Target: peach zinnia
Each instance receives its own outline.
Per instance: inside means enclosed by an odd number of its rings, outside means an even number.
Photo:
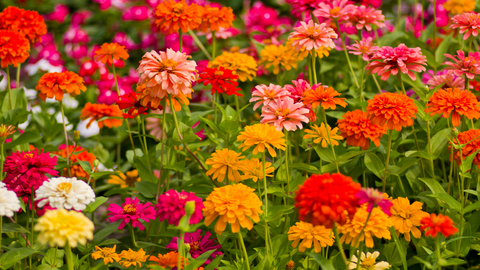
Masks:
[[[120,59],[126,60],[129,56],[126,50],[125,51],[125,46],[122,46],[116,43],[104,43],[101,47],[101,48],[95,51],[95,60],[100,62],[104,64],[111,65],[116,61]]]
[[[302,122],[307,123],[309,122],[309,118],[306,116],[309,112],[308,108],[304,108],[303,104],[299,102],[295,103],[291,98],[287,97],[282,100],[277,100],[271,103],[267,106],[263,107],[262,112],[262,117],[261,124],[270,124],[276,127],[276,129],[280,131],[284,128],[288,131],[294,131],[298,128],[303,129]]]
[[[233,11],[230,7],[224,7],[220,8],[207,5],[203,11],[202,18],[202,22],[200,26],[200,30],[204,32],[211,31],[219,31],[221,28],[228,29],[234,26],[232,23],[235,18]]]
[[[469,119],[478,119],[480,116],[480,105],[475,95],[468,90],[462,90],[455,88],[449,88],[447,89],[440,89],[431,96],[426,106],[425,112],[431,115],[439,114],[446,118],[452,115],[452,123],[454,127],[460,126],[461,120],[461,115],[463,115]]]
[[[16,67],[20,64],[24,62],[29,56],[30,48],[30,44],[28,40],[23,36],[19,33],[13,31],[7,30],[0,30],[0,66],[5,69],[7,66],[12,65]]]
[[[105,117],[122,117],[122,112],[117,105],[97,104],[91,104],[89,101],[81,111],[80,119],[85,120],[91,118],[87,124],[88,129],[93,122],[94,121],[98,121],[98,127],[103,129],[104,125],[110,128],[114,127],[118,127],[122,125],[122,120],[114,118],[105,119],[100,121],[99,120]]]
[[[332,1],[327,1],[319,3],[317,9],[313,11],[313,15],[317,17],[321,17],[329,19],[339,20],[340,19],[344,20],[348,18],[348,14],[354,12],[355,6],[349,3],[351,1],[345,0],[334,0]]]
[[[380,140],[382,136],[386,133],[386,128],[373,123],[370,120],[367,113],[360,110],[355,110],[350,112],[346,112],[342,117],[342,118],[337,121],[341,136],[347,139],[347,145],[354,146],[358,146],[367,151],[371,140],[378,148],[380,145]]]
[[[375,96],[373,100],[368,100],[367,113],[369,114],[371,121],[375,124],[382,126],[386,125],[387,129],[401,131],[402,127],[412,126],[414,123],[413,119],[416,118],[417,107],[414,103],[414,101],[404,94],[390,93],[384,93]]]
[[[36,11],[25,10],[13,6],[9,6],[3,10],[0,14],[0,29],[4,29],[11,30],[17,32],[28,39],[33,46],[37,41],[41,41],[41,37],[47,33],[46,26],[43,17],[39,15]]]
[[[335,45],[332,39],[336,39],[338,36],[332,28],[328,27],[326,23],[317,24],[310,20],[308,24],[302,21],[301,26],[294,28],[294,32],[290,33],[288,39],[293,40],[292,44],[298,52],[303,48],[309,51],[313,49],[317,50],[322,47],[326,47],[335,48]]]
[[[256,102],[252,110],[256,110],[260,105],[267,106],[276,100],[281,100],[286,97],[290,94],[286,89],[278,85],[271,84],[268,86],[263,84],[256,86],[252,93],[252,98],[248,102]]]
[[[156,7],[156,11],[154,13],[155,22],[156,26],[160,28],[164,32],[170,34],[178,32],[180,29],[184,32],[188,32],[189,29],[194,30],[199,27],[202,22],[202,11],[197,4],[193,4],[189,5],[185,3],[185,0],[181,0],[179,3],[173,0],[166,0],[160,2],[160,4]]]
[[[336,98],[336,96],[340,96],[340,93],[339,93],[331,87],[326,86],[322,85],[317,85],[310,90],[305,91],[302,100],[305,105],[311,105],[314,109],[320,105],[323,109],[336,109],[336,105],[339,105],[343,107],[347,107],[347,103],[343,100],[346,98]]]
[[[449,54],[444,54],[446,58],[449,58],[453,60],[453,62],[447,61],[442,64],[447,65],[449,70],[453,70],[454,74],[458,76],[461,76],[465,74],[466,78],[471,80],[475,78],[475,76],[480,74],[480,52],[469,52],[467,57],[465,57],[465,53],[461,50],[457,50],[457,55],[453,56]]]
[[[70,96],[74,97],[79,94],[86,91],[83,78],[79,76],[75,73],[70,71],[66,71],[59,73],[56,72],[44,74],[37,83],[36,90],[40,92],[39,97],[44,101],[48,98],[54,98],[59,101],[62,101],[64,93],[68,93]]]

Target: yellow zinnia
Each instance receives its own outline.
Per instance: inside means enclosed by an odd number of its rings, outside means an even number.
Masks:
[[[227,69],[233,70],[235,75],[238,75],[240,80],[243,82],[247,80],[247,79],[251,81],[256,76],[257,68],[257,63],[253,57],[246,54],[235,52],[234,53],[228,52],[224,52],[218,56],[209,63],[209,68],[214,68],[223,67]]]
[[[34,228],[35,231],[39,231],[38,241],[44,245],[48,243],[52,246],[58,245],[60,247],[64,247],[68,243],[70,247],[76,247],[78,243],[84,245],[87,243],[87,239],[92,241],[93,237],[94,223],[83,214],[74,210],[68,211],[64,209],[56,209],[54,210],[49,210],[42,216],[38,220]]]
[[[225,148],[221,150],[217,150],[212,154],[211,158],[207,159],[205,163],[206,165],[210,165],[213,167],[207,171],[206,175],[209,176],[213,174],[213,179],[217,179],[218,182],[223,182],[223,181],[228,173],[227,179],[230,181],[240,182],[242,180],[241,176],[239,172],[242,166],[242,160],[245,156],[240,156],[241,154],[231,150]]]
[[[120,265],[124,267],[137,266],[141,267],[141,262],[146,262],[146,261],[150,256],[145,254],[147,253],[141,248],[139,251],[134,251],[129,248],[129,250],[128,251],[124,250],[121,252],[119,256],[123,259],[119,262]]]
[[[417,227],[421,225],[421,219],[429,214],[421,210],[423,205],[421,202],[414,202],[410,205],[409,199],[400,197],[399,198],[392,200],[392,205],[390,209],[391,214],[390,219],[398,235],[400,233],[404,234],[405,240],[411,241],[410,232],[412,233],[413,237],[417,238],[421,238],[421,231]]]
[[[273,73],[278,74],[281,67],[287,70],[291,70],[293,68],[297,68],[298,54],[295,50],[287,50],[286,46],[280,45],[267,45],[260,53],[260,59],[259,64],[264,64],[266,69],[273,66]]]
[[[265,152],[266,148],[272,157],[276,157],[276,151],[272,148],[277,148],[285,151],[286,141],[284,135],[282,131],[278,131],[275,126],[271,126],[266,124],[256,124],[252,126],[246,126],[245,131],[241,132],[239,136],[237,136],[237,141],[243,141],[239,148],[243,148],[243,151],[255,145],[253,152],[254,156],[259,152]]]
[[[334,242],[334,237],[331,229],[327,229],[322,225],[313,226],[311,223],[300,221],[290,228],[288,232],[288,240],[293,241],[292,246],[293,248],[297,247],[301,239],[302,241],[299,247],[299,252],[304,252],[307,248],[311,248],[313,242],[315,252],[318,253],[320,252],[322,247],[332,246]]]
[[[260,222],[259,214],[264,213],[261,209],[262,203],[259,198],[254,192],[254,189],[246,186],[240,183],[217,188],[205,199],[203,213],[205,218],[204,222],[207,227],[218,217],[218,219],[215,225],[215,232],[220,235],[226,228],[227,224],[231,225],[232,234],[240,231],[240,226],[249,230],[253,229],[253,222]]]
[[[443,4],[444,9],[454,14],[459,14],[472,11],[474,10],[476,4],[476,0],[449,0]]]
[[[91,254],[92,258],[96,260],[101,259],[103,259],[105,265],[107,265],[114,262],[114,260],[118,262],[120,259],[119,254],[116,253],[116,245],[113,246],[115,247],[109,248],[110,247],[101,248],[97,246],[95,246],[95,252]]]
[[[120,171],[117,171],[118,175],[114,175],[109,179],[107,181],[108,184],[113,184],[120,185],[121,188],[130,187],[134,187],[136,182],[142,181],[141,180],[141,178],[140,178],[137,170],[133,170],[125,173],[125,174]]]
[[[306,139],[313,138],[313,143],[317,144],[321,144],[322,147],[325,148],[327,147],[329,139],[328,135],[330,135],[331,143],[332,141],[333,146],[336,146],[340,144],[335,140],[341,140],[344,138],[341,136],[337,135],[338,129],[339,128],[334,128],[333,131],[329,125],[328,126],[328,134],[324,123],[322,123],[320,127],[316,125],[311,126],[311,129],[306,129],[305,132],[309,134],[304,135],[303,139]]]
[[[263,179],[263,165],[262,163],[259,159],[255,158],[251,158],[253,159],[243,161],[241,170],[245,174],[241,176],[243,181],[244,180],[249,179],[253,179],[254,183],[258,181],[258,179]],[[272,167],[272,163],[268,162],[265,162],[265,169],[267,177],[273,177],[272,173],[275,171],[274,167]]]

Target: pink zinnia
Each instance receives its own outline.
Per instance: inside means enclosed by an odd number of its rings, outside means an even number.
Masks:
[[[161,51],[158,53],[155,51],[147,52],[143,57],[137,71],[140,73],[139,84],[146,83],[146,87],[150,90],[150,96],[154,97],[163,98],[168,94],[177,95],[181,92],[185,95],[187,95],[191,93],[192,82],[196,80],[197,76],[195,68],[197,64],[192,60],[186,60],[191,57],[181,52],[176,52],[171,49],[167,49],[166,52]]]
[[[469,13],[464,13],[454,16],[452,19],[453,24],[451,26],[452,29],[460,28],[460,29],[459,33],[462,34],[466,32],[466,33],[463,37],[464,40],[466,40],[471,36],[469,35],[477,36],[479,32],[478,29],[480,29],[480,14],[479,14],[471,12]]]
[[[365,61],[369,61],[371,56],[373,56],[374,53],[380,49],[381,48],[377,46],[371,41],[374,40],[370,37],[366,38],[359,41],[355,41],[355,44],[351,45],[352,46],[347,46],[347,48],[351,54],[358,55],[362,55],[362,59]]]
[[[327,47],[334,48],[335,45],[332,39],[336,39],[338,36],[332,28],[328,27],[326,23],[318,24],[315,23],[311,20],[309,20],[308,24],[302,21],[301,26],[294,28],[294,32],[290,33],[288,39],[293,40],[292,44],[298,52],[303,48],[309,51],[313,49],[317,50],[321,47]]]
[[[464,51],[458,50],[455,57],[449,54],[444,54],[447,58],[451,58],[455,63],[447,61],[442,63],[449,66],[448,70],[453,70],[454,74],[461,77],[464,73],[468,79],[473,79],[476,75],[480,74],[480,52],[469,52],[468,57],[465,57]]]
[[[107,210],[108,211],[107,216],[111,216],[107,218],[110,222],[115,222],[119,220],[123,220],[117,229],[122,230],[129,222],[133,227],[137,227],[141,230],[145,229],[144,225],[139,221],[144,219],[145,223],[155,219],[155,210],[150,202],[143,204],[139,202],[138,198],[131,199],[127,197],[121,207],[115,204],[110,204]]]
[[[430,89],[434,89],[438,86],[442,86],[442,88],[453,88],[464,89],[465,84],[464,79],[460,77],[455,75],[452,70],[443,70],[438,72],[434,75],[428,76],[430,78],[424,84],[428,85]]]
[[[311,88],[310,84],[306,81],[302,79],[298,79],[300,80],[294,80],[292,81],[293,85],[285,85],[284,88],[286,90],[291,94],[288,96],[294,100],[294,102],[300,102],[303,97],[304,92],[305,92],[311,89]]]
[[[248,101],[251,102],[258,102],[254,105],[253,110],[256,110],[259,106],[263,104],[265,106],[278,99],[282,99],[285,97],[289,96],[290,93],[279,85],[270,84],[269,87],[263,84],[261,85],[256,86],[252,93],[252,98]]]
[[[328,2],[319,3],[317,9],[313,13],[314,16],[337,20],[343,19],[343,20],[347,19],[349,13],[354,12],[355,6],[351,4],[350,5],[348,0],[334,0],[329,3]]]
[[[353,26],[360,31],[364,26],[367,31],[372,31],[372,25],[376,25],[379,29],[385,27],[384,20],[385,22],[385,16],[383,15],[381,10],[378,10],[372,7],[368,7],[363,5],[359,6],[355,6],[355,9],[347,14],[348,15],[346,20],[345,27],[349,27]]]
[[[202,199],[198,197],[192,192],[184,192],[186,191],[179,192],[172,189],[160,195],[158,199],[158,204],[155,206],[156,210],[156,214],[160,221],[167,220],[170,225],[178,226],[180,220],[185,214],[185,206],[188,201],[192,201],[195,202],[195,210],[190,218],[189,223],[191,225],[199,223],[203,217],[202,210],[204,207]]]
[[[375,189],[371,188],[362,188],[362,189],[358,191],[355,195],[355,197],[359,199],[358,201],[360,205],[367,203],[368,203],[367,210],[369,212],[371,212],[374,207],[379,206],[382,210],[383,212],[389,216],[391,215],[390,210],[391,206],[393,205],[390,199],[387,199],[382,193]]]
[[[282,100],[277,100],[264,107],[263,106],[261,118],[262,117],[261,123],[273,125],[280,131],[284,128],[288,131],[294,131],[298,128],[303,129],[302,122],[308,123],[310,119],[306,116],[309,112],[308,108],[304,108],[303,103],[300,102],[296,103],[289,97],[287,97]]]
[[[398,47],[394,48],[387,46],[382,47],[377,51],[374,54],[371,58],[373,61],[368,64],[365,69],[380,76],[383,81],[387,80],[390,75],[397,75],[399,71],[407,75],[414,81],[417,79],[413,71],[418,72],[425,71],[426,57],[422,53],[420,47],[413,48],[409,48],[404,44],[400,44]]]

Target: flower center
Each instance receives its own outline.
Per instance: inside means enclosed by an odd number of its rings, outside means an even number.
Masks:
[[[368,257],[366,258],[362,261],[361,266],[364,268],[369,269],[373,267],[374,267],[375,263],[375,259],[371,257]]]
[[[290,110],[287,108],[283,109],[277,109],[275,113],[275,115],[278,116],[276,117],[281,116],[285,117],[290,114]]]
[[[123,209],[124,213],[129,214],[134,214],[136,213],[136,209],[135,205],[129,204],[128,204],[124,206]]]
[[[224,72],[219,70],[218,70],[217,71],[216,70],[214,74],[216,75],[214,76],[223,76]]]
[[[71,183],[64,182],[60,183],[57,187],[57,191],[63,191],[67,193],[70,191],[72,186]]]
[[[175,68],[177,64],[174,60],[168,59],[165,60],[161,62],[161,66],[159,70],[160,72],[165,70],[170,71]]]
[[[24,154],[24,158],[28,158],[26,157],[31,158],[33,157],[33,154],[31,153],[27,154]]]
[[[200,249],[199,243],[201,242],[198,241],[196,242],[190,243],[190,249],[194,251],[196,251]]]
[[[329,12],[330,14],[334,16],[338,16],[339,15],[340,7],[338,7],[331,9]]]
[[[175,5],[174,5],[172,9],[172,12],[176,14],[177,15],[179,15],[183,13],[183,4],[179,3]]]
[[[273,100],[275,98],[276,94],[276,92],[272,90],[267,89],[265,92],[265,94],[268,98]]]

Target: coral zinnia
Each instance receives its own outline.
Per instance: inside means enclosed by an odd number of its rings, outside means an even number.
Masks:
[[[309,118],[306,116],[310,111],[306,108],[305,108],[301,102],[296,103],[289,97],[287,97],[282,100],[276,100],[268,105],[262,108],[261,123],[264,124],[269,124],[275,126],[279,130],[295,131],[297,128],[302,129],[303,127],[302,122],[307,123],[309,122]]]
[[[213,235],[209,232],[207,230],[203,236],[202,234],[202,230],[198,228],[196,232],[189,233],[185,233],[184,239],[184,243],[190,246],[189,252],[194,260],[195,259],[204,253],[211,250],[215,250],[209,257],[204,264],[208,265],[214,258],[223,254],[220,250],[223,247],[214,240],[209,238]],[[173,249],[178,251],[178,237],[173,237],[170,243],[165,247],[168,249]]]
[[[150,256],[151,255],[146,255],[146,252],[144,252],[142,247],[139,251],[134,251],[129,248],[129,250],[123,250],[119,255],[121,259],[122,260],[118,263],[123,267],[128,268],[133,265],[133,266],[137,266],[138,263],[138,268],[140,268],[142,264],[141,263],[146,261]]]
[[[347,222],[348,216],[353,216],[357,210],[358,205],[358,201],[355,195],[361,188],[360,184],[354,182],[351,178],[338,173],[332,174],[327,173],[320,175],[313,175],[304,182],[299,188],[295,197],[295,207],[299,209],[299,220],[309,222],[315,225],[323,225],[327,228],[332,228],[336,222],[341,225]]]
[[[334,0],[332,1],[324,2],[320,2],[317,9],[313,11],[313,15],[317,17],[321,17],[329,19],[339,20],[340,19],[344,20],[348,18],[348,14],[354,11],[355,6],[349,3],[351,1],[345,0]]]
[[[282,100],[291,94],[284,88],[278,85],[271,84],[268,86],[263,84],[255,86],[255,90],[252,91],[252,96],[249,102],[256,102],[254,105],[253,110],[255,110],[261,105],[267,106],[271,103],[275,102],[277,100]]]
[[[374,40],[370,37],[366,38],[365,40],[365,38],[359,41],[355,41],[355,44],[346,47],[349,51],[349,53],[356,55],[362,55],[362,59],[365,61],[369,61],[370,59],[374,54],[374,53],[380,49],[381,48],[377,46],[371,41]]]
[[[329,143],[330,139],[333,146],[336,146],[340,144],[335,140],[341,140],[344,138],[341,136],[337,135],[338,129],[338,128],[331,129],[331,128],[328,124],[326,129],[324,122],[323,124],[322,122],[320,127],[315,124],[310,128],[312,129],[306,129],[305,131],[307,134],[303,136],[303,139],[307,139],[312,138],[313,143],[318,144],[319,144],[324,148],[326,148]],[[328,132],[327,130],[328,127]]]
[[[189,29],[194,30],[199,27],[202,22],[202,11],[197,4],[192,4],[190,5],[186,4],[184,0],[177,2],[173,0],[166,0],[159,3],[153,15],[155,19],[155,25],[160,28],[164,32],[170,34],[178,32],[180,29],[184,32],[188,32]]]
[[[259,178],[260,179],[264,179],[263,172],[263,165],[261,161],[257,158],[253,158],[251,159],[247,159],[242,162],[242,166],[241,171],[245,174],[241,176],[242,180],[251,179],[255,182],[257,182]],[[275,169],[272,167],[272,163],[268,162],[265,162],[265,166],[266,176],[268,177],[272,177]]]
[[[202,32],[213,31],[219,31],[221,28],[228,29],[234,26],[232,23],[235,18],[232,8],[228,7],[223,7],[219,8],[206,5],[202,13],[202,21],[200,27],[199,27]]]
[[[195,209],[193,213],[190,218],[189,223],[191,225],[199,223],[203,217],[202,214],[202,210],[204,206],[201,198],[197,197],[194,192],[187,192],[183,191],[179,192],[175,190],[171,189],[164,193],[159,196],[158,200],[158,204],[155,205],[156,215],[160,221],[167,220],[169,224],[174,226],[178,226],[181,218],[185,215],[185,206],[187,202],[192,201],[195,203]]]
[[[302,21],[300,22],[301,26],[294,28],[294,32],[290,33],[288,39],[293,39],[292,45],[299,51],[303,48],[309,51],[313,49],[316,50],[322,47],[326,47],[335,48],[335,45],[332,39],[338,38],[338,36],[333,29],[327,26],[326,23],[319,24],[315,23],[311,20],[309,20],[308,24]]]
[[[315,85],[313,88],[305,92],[304,91],[304,96],[302,100],[304,104],[310,104],[314,108],[320,105],[323,109],[336,109],[336,105],[339,105],[343,107],[347,107],[347,103],[345,102],[345,98],[337,98],[336,96],[342,95],[331,87],[326,86],[322,85]]]
[[[311,88],[310,84],[306,81],[302,79],[298,79],[300,80],[294,80],[292,81],[293,85],[288,84],[284,86],[284,89],[290,93],[289,96],[291,98],[296,102],[299,102],[304,97],[304,93],[309,90],[311,89]]]
[[[390,219],[397,233],[403,233],[406,241],[410,241],[411,239],[410,233],[416,238],[421,238],[421,231],[416,227],[420,226],[422,218],[429,215],[422,210],[422,202],[413,202],[411,205],[408,199],[400,197],[392,200],[392,207],[390,208],[391,214]]]
[[[226,176],[228,181],[233,181],[238,182],[243,181],[239,172],[242,166],[242,160],[245,156],[241,156],[241,153],[236,153],[235,151],[225,148],[220,150],[216,150],[215,153],[212,153],[211,157],[205,161],[205,165],[210,165],[213,167],[207,171],[206,175],[208,176],[213,174],[212,178],[217,180],[219,182],[223,182]]]
[[[447,216],[440,214],[437,215],[433,213],[421,219],[421,230],[424,231],[426,236],[430,236],[434,239],[437,235],[439,233],[443,234],[444,238],[455,234],[458,230],[452,220]]]
[[[394,48],[385,46],[376,51],[371,58],[372,61],[364,68],[372,73],[375,73],[380,76],[383,81],[387,80],[390,75],[397,75],[399,71],[404,74],[407,74],[414,81],[417,79],[413,71],[418,72],[425,71],[426,60],[426,56],[422,55],[421,48],[418,47],[414,48],[408,48],[405,44],[401,44]]]
[[[382,13],[382,11],[374,8],[363,5],[355,6],[355,7],[352,11],[347,14],[348,15],[346,20],[345,27],[354,27],[358,30],[362,30],[365,26],[366,31],[372,31],[372,26],[377,26],[375,27],[381,28],[385,27],[385,17]]]
[[[386,125],[387,129],[401,131],[402,127],[412,126],[414,123],[413,119],[416,118],[417,108],[413,100],[404,94],[390,93],[383,93],[375,96],[372,100],[368,100],[367,112],[370,117],[372,123],[382,126]]]
[[[238,75],[234,75],[232,70],[222,67],[216,68],[212,68],[206,67],[204,72],[199,74],[199,78],[198,82],[202,83],[206,86],[207,85],[212,85],[211,94],[217,93],[220,94],[225,93],[228,95],[233,95],[242,96],[242,94],[237,92],[242,90],[236,86],[238,86]]]
[[[59,101],[62,101],[64,93],[67,93],[73,97],[80,94],[82,90],[84,93],[86,90],[83,79],[75,73],[70,71],[66,71],[59,73],[56,72],[44,74],[37,83],[36,90],[40,92],[39,97],[44,101],[48,98],[54,98]]]
[[[255,190],[240,183],[217,188],[214,189],[206,199],[204,203],[205,207],[203,210],[205,218],[204,222],[206,226],[210,225],[218,216],[218,219],[215,225],[215,232],[220,235],[226,228],[227,224],[230,224],[232,233],[236,233],[240,231],[240,227],[246,228],[250,231],[253,227],[253,222],[260,222],[259,214],[264,213],[261,209],[262,203],[258,197],[254,192]]]
[[[465,12],[469,12],[474,10],[476,4],[476,0],[449,0],[442,4],[445,9],[453,14],[460,14]]]
[[[111,248],[107,247],[101,248],[97,246],[95,246],[95,251],[91,255],[94,260],[103,259],[105,265],[109,265],[107,264],[112,263],[115,261],[118,262],[120,259],[119,254],[116,253],[116,245],[113,245],[115,246]]]
[[[89,128],[91,124],[95,121],[97,121],[99,128],[103,128],[105,126],[109,128],[118,127],[122,125],[122,120],[115,118],[110,118],[99,121],[101,119],[105,117],[122,117],[123,113],[117,105],[97,104],[91,104],[89,101],[82,110],[80,115],[80,119],[85,120],[90,119],[86,127]]]
[[[264,64],[266,69],[267,68],[273,67],[273,73],[278,75],[280,68],[284,69],[288,71],[293,68],[297,69],[298,53],[294,50],[288,50],[286,46],[280,45],[267,45],[260,53],[260,59],[259,64]]]
[[[288,233],[288,240],[293,242],[291,247],[296,248],[299,244],[299,251],[304,253],[307,248],[311,248],[313,243],[315,253],[321,252],[321,247],[332,246],[334,242],[334,237],[331,229],[326,229],[323,225],[319,225],[315,226],[310,223],[301,221],[300,222],[296,222],[294,226],[290,227]]]
[[[25,37],[29,40],[32,45],[36,43],[37,41],[41,41],[41,37],[47,33],[46,25],[42,16],[41,16],[35,11],[26,10],[18,8],[14,6],[9,6],[3,10],[0,14],[0,29],[5,29],[14,31]]]
[[[462,160],[469,156],[473,154],[480,149],[480,130],[476,129],[471,129],[464,132],[460,132],[457,137],[455,141],[456,144],[461,145],[466,144],[461,150],[461,154],[459,150],[455,149],[453,158],[457,163],[459,167]],[[480,153],[477,153],[473,160],[473,164],[477,166],[480,170]]]
[[[120,171],[117,171],[118,175],[112,175],[110,179],[107,180],[107,184],[113,184],[120,185],[121,188],[130,187],[134,187],[136,182],[142,181],[141,180],[141,178],[140,178],[137,170],[133,170],[125,173],[125,174]]]
[[[453,24],[451,25],[451,29],[453,29],[460,28],[460,29],[459,33],[462,34],[466,32],[466,34],[464,34],[463,39],[466,40],[471,36],[469,35],[477,36],[479,33],[478,29],[480,29],[480,15],[476,13],[472,12],[470,13],[464,13],[454,16],[452,19]]]
[[[367,204],[363,204],[358,210],[352,218],[348,218],[348,221],[343,225],[338,227],[338,232],[344,235],[339,239],[343,243],[359,246],[357,245],[364,240],[366,247],[373,248],[374,244],[373,237],[388,239],[391,239],[391,234],[389,229],[392,225],[392,222],[389,218],[379,207],[374,207],[370,214],[367,210]],[[359,235],[362,230],[364,227],[363,233]],[[368,217],[368,222],[366,222]]]
[[[249,55],[236,52],[233,53],[225,51],[210,62],[209,63],[209,68],[214,68],[223,67],[234,71],[234,74],[239,76],[240,81],[245,82],[247,79],[251,81],[256,76],[257,68],[257,63],[253,57]]]
[[[3,68],[9,67],[7,66],[12,65],[15,67],[24,62],[29,57],[30,47],[29,41],[23,36],[19,33],[13,31],[7,30],[0,30],[0,66]]]
[[[447,61],[442,64],[449,65],[448,69],[453,71],[455,75],[460,76],[464,75],[469,79],[473,79],[476,75],[480,74],[480,52],[469,52],[467,57],[465,57],[465,53],[461,50],[457,50],[457,55],[453,56],[449,54],[444,54],[447,58],[451,58],[455,63]]]
[[[341,136],[347,139],[347,145],[358,146],[365,150],[369,148],[370,141],[374,142],[377,147],[380,146],[380,139],[386,132],[386,128],[382,126],[372,123],[367,113],[360,110],[353,110],[345,113],[337,122],[338,127],[340,131],[340,136]]]
[[[144,225],[139,221],[142,220],[148,222],[155,219],[155,210],[150,202],[143,204],[139,202],[138,198],[126,198],[124,202],[121,207],[116,204],[110,204],[107,210],[108,211],[107,216],[109,216],[107,219],[111,222],[122,221],[118,228],[120,231],[129,223],[131,223],[132,227],[137,227],[141,230],[145,229]]]
[[[163,267],[165,269],[176,269],[179,257],[179,256],[178,252],[172,251],[170,251],[164,255],[160,254],[159,253],[157,257],[153,256],[150,257],[149,260],[154,262],[157,264],[153,264]],[[181,263],[182,268],[183,266],[183,258],[182,256]]]
[[[478,119],[480,116],[480,104],[474,94],[468,90],[464,90],[448,88],[449,89],[440,89],[431,96],[426,106],[425,112],[431,115],[439,114],[448,119],[451,113],[452,119],[452,123],[455,128],[461,124],[461,115],[463,115],[469,119]]]
[[[276,157],[276,152],[274,148],[285,150],[286,144],[285,136],[282,131],[278,131],[274,126],[263,124],[256,124],[254,125],[245,127],[245,131],[240,132],[240,135],[237,136],[237,141],[243,141],[239,148],[243,148],[243,152],[244,151],[252,146],[255,146],[253,153],[255,155],[259,152],[265,152],[266,148],[272,157]]]
[[[89,172],[86,172],[79,164],[71,165],[80,161],[87,161],[93,169],[93,163],[97,157],[91,153],[90,153],[83,148],[79,146],[74,147],[73,145],[69,145],[68,149],[68,153],[70,158],[70,173],[72,177],[87,179],[89,178]],[[66,159],[67,157],[66,145],[60,145],[59,148],[60,151],[52,153],[61,156]],[[69,176],[67,169],[68,168],[64,168],[63,172],[63,176]]]
[[[127,60],[129,56],[129,55],[125,49],[125,46],[122,46],[116,43],[104,43],[100,48],[95,51],[95,55],[94,57],[95,61],[99,61],[104,64],[108,65],[112,65],[112,64],[120,59]]]
[[[142,105],[142,100],[139,99],[140,95],[135,92],[128,92],[130,93],[124,95],[116,102],[119,108],[119,109],[124,110],[128,109],[127,113],[122,114],[124,118],[128,118],[132,119],[137,116],[140,115],[147,115],[147,112],[148,108],[151,108],[149,103],[145,106]]]

